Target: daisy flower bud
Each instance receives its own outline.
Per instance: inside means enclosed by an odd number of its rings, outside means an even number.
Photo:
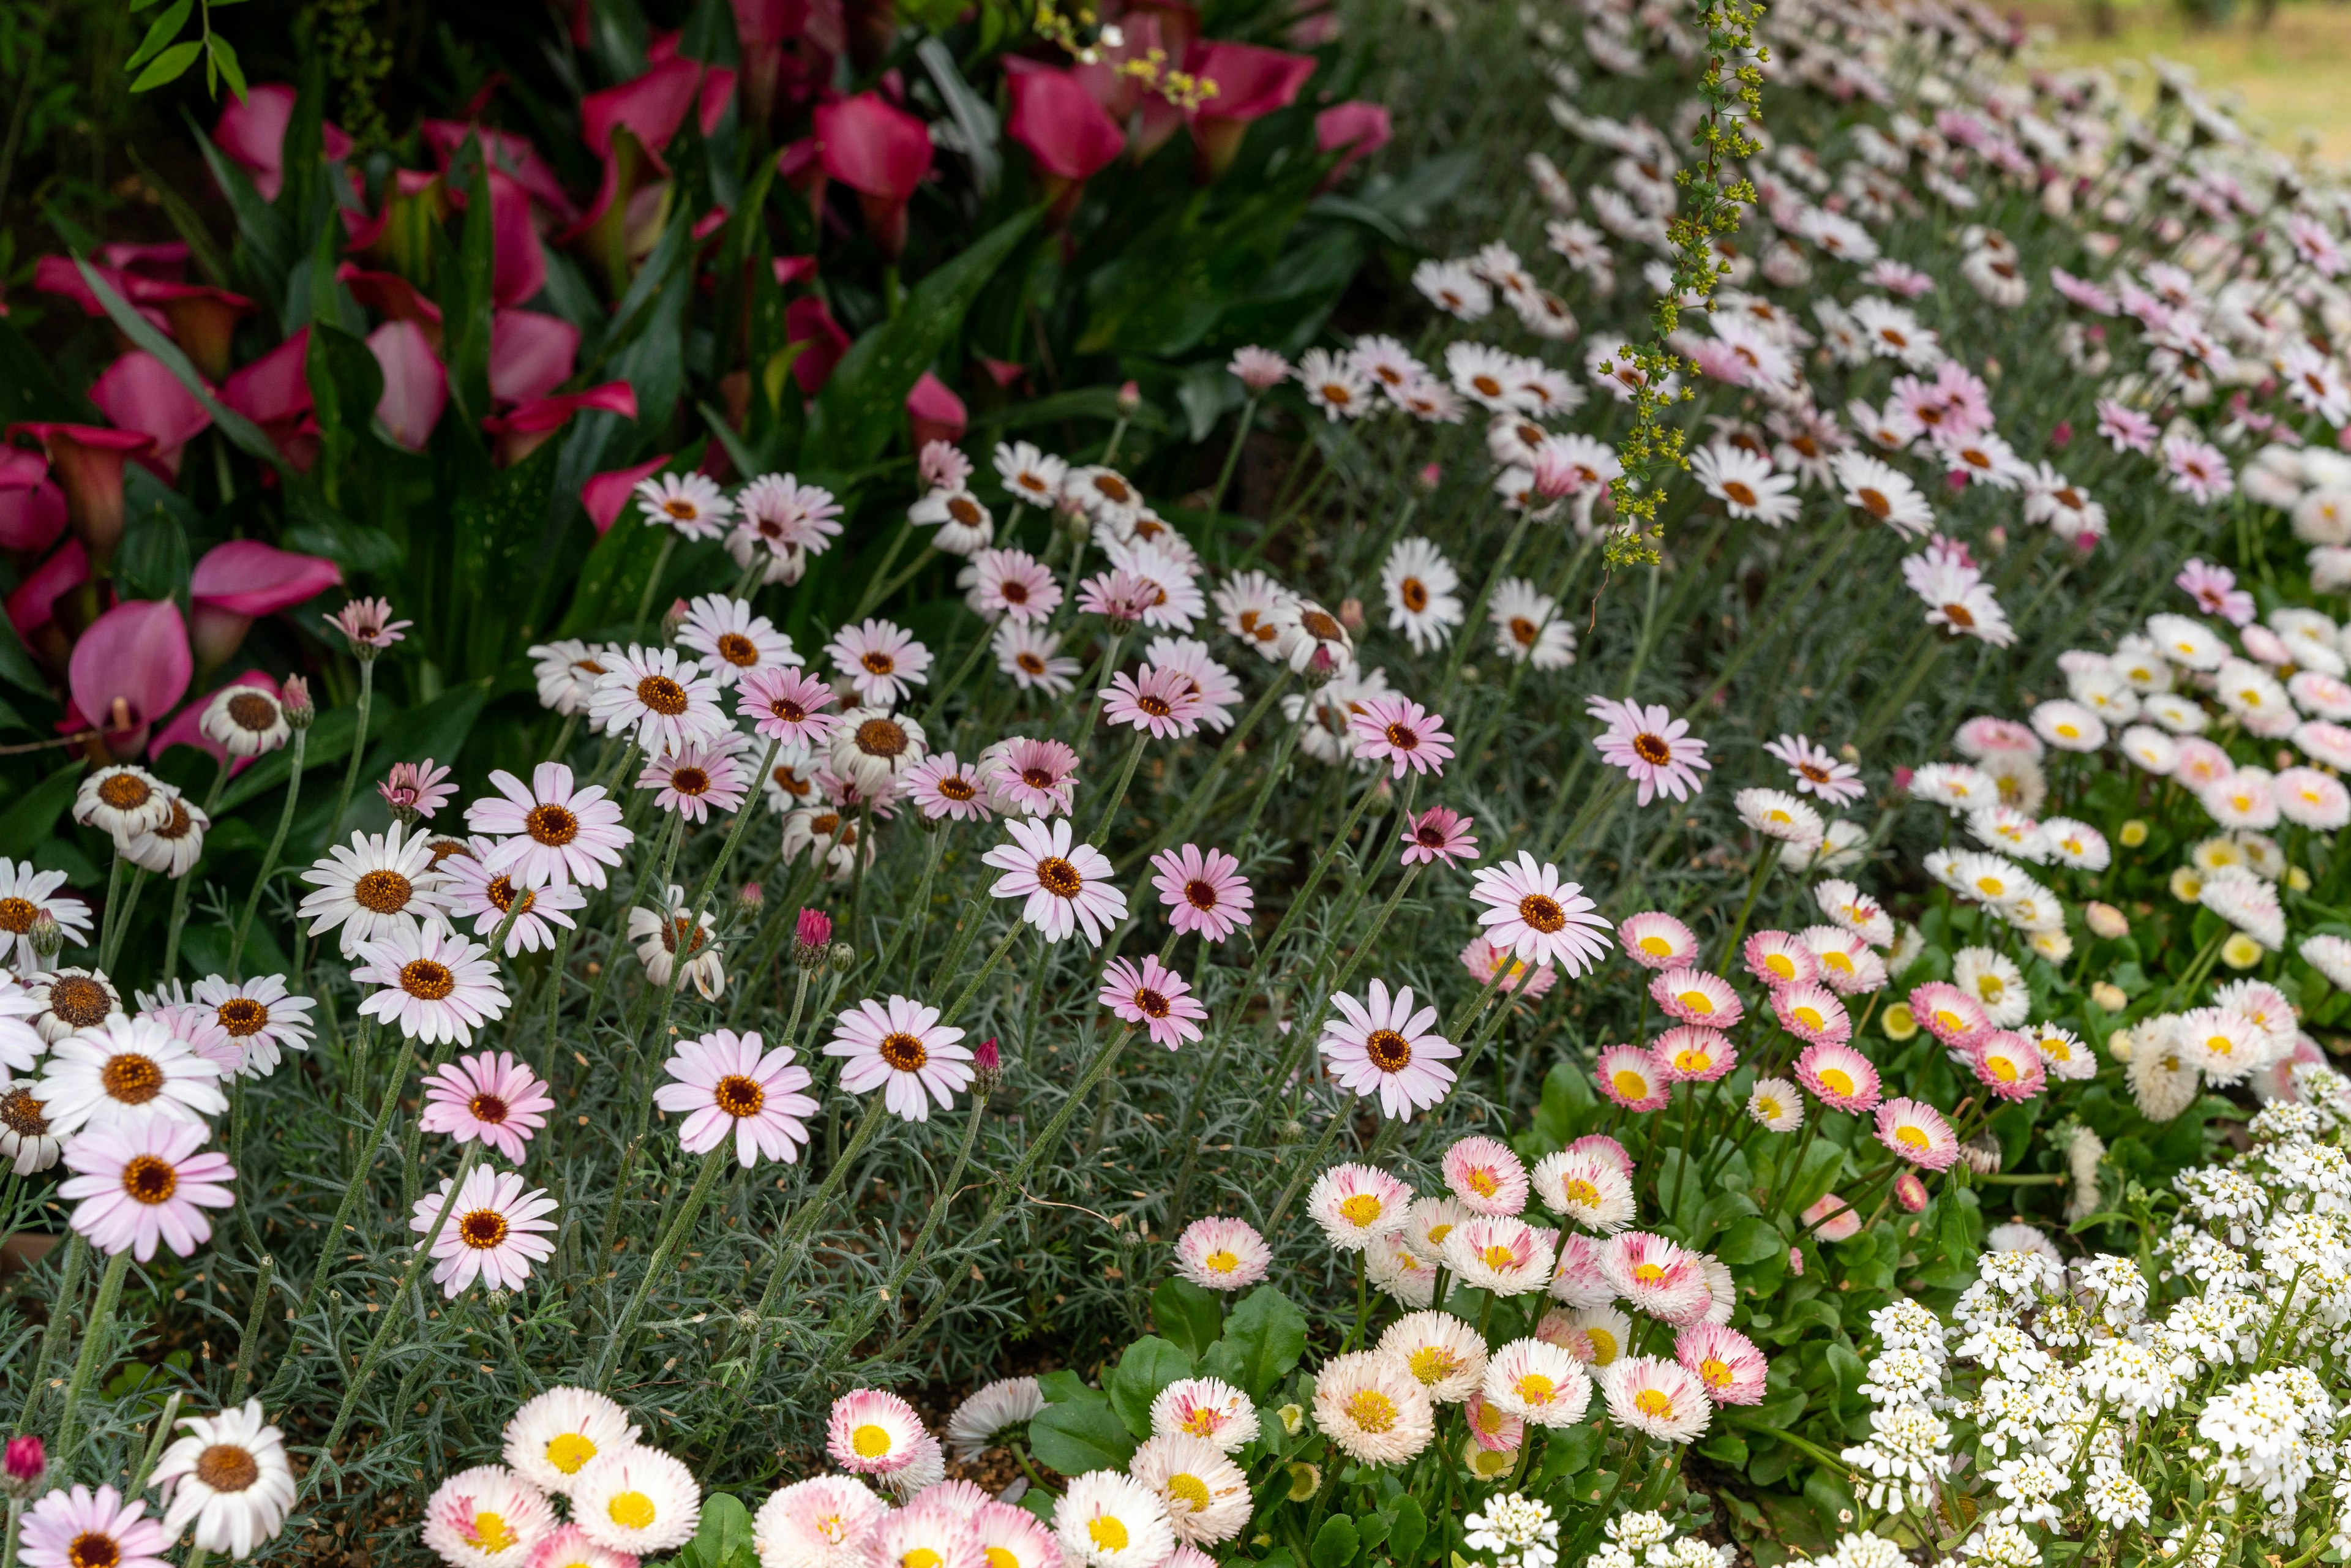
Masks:
[[[0,1458],[0,1486],[11,1495],[20,1498],[27,1496],[37,1488],[47,1470],[44,1442],[38,1435],[27,1435],[9,1438],[5,1445],[5,1458]]]
[[[833,927],[830,916],[821,911],[803,908],[797,916],[795,933],[795,957],[800,967],[815,968],[828,960]]]
[[[36,955],[44,960],[54,958],[62,948],[65,934],[53,913],[43,908],[36,914],[26,932],[26,940]]]

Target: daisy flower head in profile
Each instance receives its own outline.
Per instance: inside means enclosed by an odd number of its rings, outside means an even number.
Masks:
[[[171,788],[145,769],[128,765],[109,765],[86,775],[78,789],[72,810],[74,821],[85,826],[96,827],[120,841],[163,823],[170,816]],[[63,873],[55,873],[62,883]]]
[[[699,663],[669,647],[648,649],[634,645],[609,655],[611,667],[597,681],[587,713],[591,725],[606,735],[629,734],[646,753],[655,755],[678,750],[689,744],[715,738],[728,727],[720,702],[720,685]]]
[[[395,762],[377,787],[378,794],[396,821],[410,827],[422,820],[429,820],[455,795],[455,787],[448,782],[451,770],[446,767],[438,767],[429,758],[419,763]]]
[[[1202,1288],[1223,1291],[1238,1290],[1260,1281],[1270,1269],[1271,1252],[1262,1235],[1242,1219],[1221,1217],[1207,1217],[1191,1222],[1179,1236],[1175,1246],[1175,1264],[1179,1276]]]
[[[16,1005],[6,1009],[13,1016],[28,1016],[40,1045],[24,1041],[20,1033],[11,1030],[3,1035],[15,1042],[10,1048],[19,1066],[30,1067],[30,1055],[37,1055],[43,1045],[53,1044],[79,1030],[99,1027],[125,1012],[119,991],[103,972],[76,966],[26,973],[20,981],[26,1001],[32,1002],[35,1010],[26,1015]]]
[[[51,1168],[61,1158],[63,1147],[30,1083],[18,1081],[4,1067],[0,1067],[0,1160],[21,1177]]]
[[[340,929],[345,956],[355,954],[360,945],[398,931],[441,925],[446,919],[431,841],[423,834],[412,837],[396,822],[382,835],[354,831],[349,846],[334,845],[300,877],[316,890],[305,896],[298,913],[310,920],[309,936]]]
[[[551,1494],[568,1494],[580,1472],[596,1458],[636,1445],[641,1434],[622,1406],[601,1392],[559,1385],[530,1398],[517,1408],[503,1431],[503,1456],[509,1466],[527,1481]]]
[[[1595,1076],[1603,1092],[1611,1101],[1626,1110],[1641,1113],[1661,1110],[1670,1103],[1671,1075],[1649,1047],[1622,1043],[1603,1047],[1595,1063]]]
[[[1309,1213],[1322,1228],[1327,1240],[1338,1251],[1361,1251],[1372,1239],[1401,1230],[1406,1224],[1414,1198],[1410,1189],[1403,1181],[1384,1170],[1354,1163],[1344,1163],[1324,1169],[1310,1188],[1306,1201]]]
[[[1403,1464],[1419,1454],[1434,1437],[1435,1406],[1428,1393],[1405,1364],[1374,1351],[1359,1351],[1339,1355],[1325,1363],[1314,1378],[1313,1411],[1316,1427],[1351,1458],[1361,1463],[1377,1465]]]
[[[444,1064],[423,1080],[424,1106],[419,1119],[423,1131],[449,1134],[460,1145],[477,1138],[512,1162],[521,1163],[528,1142],[545,1123],[553,1104],[546,1082],[507,1051],[484,1052]]]
[[[1442,775],[1444,763],[1453,757],[1452,737],[1445,729],[1443,718],[1411,700],[1392,695],[1372,697],[1352,710],[1348,721],[1357,757],[1375,763],[1385,761],[1392,766],[1394,779],[1402,779],[1409,770],[1427,775]]]
[[[1476,821],[1445,806],[1436,806],[1406,818],[1401,859],[1405,865],[1426,864],[1441,862],[1448,866],[1478,858],[1478,842],[1471,831]]]
[[[1793,518],[1800,510],[1794,476],[1777,473],[1770,458],[1739,446],[1719,443],[1708,444],[1689,455],[1690,475],[1708,495],[1721,501],[1731,518],[1753,519],[1777,528]]]
[[[1750,788],[1738,790],[1733,803],[1744,825],[1761,837],[1796,849],[1810,849],[1821,844],[1827,830],[1818,811],[1793,793],[1765,788]]]
[[[1100,692],[1105,719],[1112,724],[1129,726],[1157,739],[1189,736],[1197,729],[1205,709],[1198,685],[1179,670],[1156,668],[1144,663],[1131,675],[1124,672],[1113,673],[1111,686]]]
[[[505,1014],[509,1001],[488,949],[442,926],[394,931],[381,939],[362,944],[351,975],[353,981],[380,988],[361,999],[360,1015],[396,1024],[405,1037],[428,1045],[449,1041],[469,1046],[475,1029]]]
[[[1443,644],[1463,618],[1458,574],[1432,542],[1417,536],[1398,541],[1382,568],[1382,583],[1388,608],[1388,626],[1403,632],[1416,652],[1426,653]]]
[[[1777,1077],[1760,1078],[1750,1091],[1745,1111],[1751,1119],[1772,1133],[1792,1132],[1802,1124],[1802,1103],[1796,1084]]]
[[[1092,845],[1073,842],[1071,824],[1065,817],[1046,821],[1009,820],[1005,825],[1012,841],[989,850],[982,862],[1005,873],[990,888],[993,897],[1023,899],[1022,918],[1056,944],[1081,931],[1089,945],[1098,946],[1111,927],[1127,916],[1126,896],[1109,881],[1114,871],[1108,858]]]
[[[803,662],[789,636],[776,628],[767,617],[757,614],[748,601],[730,595],[711,594],[695,597],[678,630],[677,640],[697,655],[697,661],[721,688],[737,685],[743,677],[757,671],[799,666]]]
[[[682,885],[671,884],[660,909],[639,905],[630,908],[626,932],[653,986],[670,988],[681,971],[705,1000],[715,1000],[725,989],[726,976],[713,914],[706,908],[697,913]]]
[[[879,706],[861,706],[843,713],[831,731],[826,759],[833,772],[868,797],[884,800],[906,773],[928,754],[925,727],[914,718]]]
[[[590,1462],[576,1479],[569,1497],[573,1521],[595,1543],[639,1558],[671,1550],[693,1539],[701,1517],[701,1490],[691,1471],[680,1459],[658,1448],[639,1445],[609,1452]]]
[[[422,1533],[423,1544],[455,1568],[524,1568],[537,1548],[557,1527],[557,1517],[549,1500],[536,1488],[501,1465],[482,1465],[446,1477],[426,1501]]]
[[[1185,1041],[1199,1040],[1207,1011],[1184,978],[1161,964],[1156,956],[1145,956],[1139,965],[1127,959],[1115,959],[1104,969],[1098,1002],[1129,1025],[1145,1028],[1151,1040],[1173,1051]]]
[[[955,1095],[967,1088],[974,1079],[973,1051],[962,1044],[966,1030],[939,1023],[939,1009],[897,994],[885,1001],[867,999],[837,1016],[835,1031],[823,1054],[845,1060],[840,1086],[859,1095],[882,1087],[887,1109],[907,1122],[927,1121],[932,1099],[942,1111],[952,1107]]]
[[[957,486],[936,488],[915,502],[909,509],[907,518],[912,525],[936,528],[931,541],[935,549],[946,554],[967,558],[987,547],[995,538],[993,517],[987,507],[968,491]]]
[[[1323,681],[1351,674],[1356,665],[1352,636],[1342,619],[1311,600],[1290,599],[1280,622],[1276,650],[1278,658],[1288,664],[1292,672]]]
[[[956,1458],[967,1462],[999,1446],[1008,1437],[1019,1436],[1017,1429],[1043,1411],[1047,1405],[1036,1378],[1024,1376],[994,1380],[977,1388],[950,1416],[946,1427],[947,1442]]]
[[[273,692],[256,685],[236,684],[222,688],[207,702],[197,726],[204,737],[221,747],[231,758],[248,758],[282,747],[292,733],[283,705]]]
[[[433,1277],[453,1299],[478,1279],[487,1290],[519,1290],[531,1275],[531,1265],[552,1256],[555,1201],[541,1189],[527,1189],[521,1175],[476,1166],[453,1192],[453,1178],[443,1178],[436,1190],[416,1200],[408,1228],[423,1239],[417,1243],[434,1260]]]
[[[641,517],[647,526],[669,526],[681,538],[691,540],[716,538],[725,532],[726,522],[734,515],[734,507],[715,481],[702,473],[653,475],[639,482],[634,491]]]
[[[23,1517],[21,1531],[22,1559],[28,1568],[168,1568],[162,1555],[177,1538],[160,1522],[147,1518],[142,1502],[122,1498],[111,1485],[102,1485],[94,1492],[78,1482],[69,1489],[54,1489],[32,1504]]]
[[[404,631],[413,623],[409,620],[394,620],[389,601],[381,597],[350,599],[338,611],[320,619],[346,639],[353,657],[362,663],[371,661],[383,650],[404,640]]]
[[[1359,1096],[1378,1095],[1383,1114],[1402,1121],[1444,1099],[1455,1079],[1454,1070],[1444,1063],[1461,1055],[1460,1049],[1434,1032],[1438,1015],[1435,1007],[1416,1008],[1412,988],[1400,987],[1392,994],[1384,980],[1373,979],[1363,1002],[1343,992],[1331,998],[1340,1016],[1325,1021],[1318,1046],[1336,1082]]]
[[[1607,925],[1577,883],[1562,882],[1555,865],[1538,862],[1523,849],[1515,860],[1474,873],[1471,899],[1486,906],[1477,917],[1489,939],[1530,963],[1554,962],[1571,977],[1578,977],[1607,956]]]
[[[1199,933],[1206,941],[1218,944],[1251,923],[1254,894],[1235,857],[1215,848],[1204,851],[1189,842],[1179,849],[1163,851],[1151,858],[1155,886],[1169,914],[1169,925],[1179,934]]]
[[[89,1127],[64,1143],[64,1164],[74,1175],[59,1185],[58,1197],[75,1202],[70,1226],[101,1251],[114,1256],[128,1251],[142,1264],[153,1259],[161,1242],[180,1257],[190,1256],[211,1237],[211,1225],[203,1209],[231,1207],[235,1197],[227,1185],[237,1175],[224,1155],[202,1149],[210,1134],[204,1124],[155,1118],[141,1123],[117,1123]]]
[[[585,713],[596,679],[607,671],[598,648],[580,639],[559,639],[548,643],[534,644],[527,651],[534,662],[534,678],[540,705],[561,716],[569,717]]]
[[[173,789],[167,799],[167,817],[160,824],[116,841],[123,860],[150,872],[175,880],[186,876],[202,857],[204,839],[212,825],[208,813],[190,803],[184,795]]]
[[[474,831],[499,841],[482,863],[490,873],[510,873],[520,886],[534,888],[558,883],[604,887],[607,867],[618,867],[635,835],[622,824],[622,809],[601,785],[577,786],[571,768],[559,762],[542,762],[535,768],[528,786],[510,771],[494,770],[489,780],[496,794],[477,799],[466,807],[467,826]]]
[[[193,1524],[195,1546],[243,1559],[278,1533],[298,1496],[279,1428],[267,1423],[259,1399],[249,1399],[241,1406],[225,1409],[216,1416],[186,1417],[177,1424],[183,1434],[165,1450],[152,1477],[164,1508],[163,1527],[174,1536]]]
[[[1705,756],[1706,743],[1690,735],[1688,722],[1676,718],[1662,706],[1646,706],[1595,696],[1587,701],[1587,713],[1607,726],[1593,743],[1605,764],[1623,769],[1636,784],[1636,805],[1646,807],[1661,793],[1683,802],[1704,788],[1698,774],[1712,768]]]
[[[1766,744],[1763,750],[1784,764],[1793,777],[1798,793],[1809,794],[1835,804],[1846,804],[1866,792],[1855,764],[1842,759],[1805,737],[1784,733],[1776,740]]]

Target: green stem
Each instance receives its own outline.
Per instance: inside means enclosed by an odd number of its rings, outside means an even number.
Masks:
[[[363,760],[371,709],[373,664],[372,657],[361,661],[360,666],[360,693],[357,706],[355,727],[349,760],[325,842],[330,849],[340,841],[340,834]]]
[[[259,872],[235,928],[231,949],[229,967],[232,975],[242,976],[240,961],[250,929],[266,887],[276,869],[297,807],[304,768],[308,729],[296,730],[292,738],[289,776],[280,814]]]
[[[159,978],[159,985],[168,987],[175,976],[181,936],[185,925],[191,887],[195,880],[196,864],[192,862],[187,870],[175,880],[171,916],[167,925],[166,946]],[[215,809],[228,777],[231,758],[225,752],[216,768],[215,775],[202,809],[208,822]]]
[[[649,1260],[636,1291],[613,1328],[598,1360],[591,1385],[601,1388],[619,1364],[656,1284],[688,1235],[726,1157],[735,1151],[732,1132],[705,1154],[701,1171],[674,1222]]]
[[[101,1279],[85,1337],[67,1389],[57,1444],[49,1462],[62,1474],[71,1473],[81,1402],[110,1333],[111,1320],[132,1260],[129,1248],[112,1255]]]
[[[60,1267],[57,1291],[49,1304],[49,1315],[32,1366],[26,1398],[16,1426],[19,1435],[31,1432],[47,1388],[47,1370],[61,1347],[76,1304],[89,1250],[86,1238],[78,1230],[70,1234]]]
[[[1138,727],[1113,789],[1106,798],[1102,807],[1083,841],[1094,845],[1102,842],[1117,809],[1123,802],[1150,735],[1147,729]]]
[[[1212,520],[1220,512],[1222,500],[1238,464],[1260,400],[1260,394],[1253,392],[1247,396],[1244,410],[1211,493],[1207,510]]]
[[[664,527],[664,539],[654,563],[643,587],[631,622],[631,639],[632,643],[642,641],[644,627],[668,564],[675,549],[679,537],[675,529]]]

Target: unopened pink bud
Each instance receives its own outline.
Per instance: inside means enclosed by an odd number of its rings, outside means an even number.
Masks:
[[[1139,409],[1142,399],[1138,382],[1130,379],[1121,385],[1116,395],[1118,410],[1123,416],[1130,415]]]
[[[296,730],[307,729],[316,718],[316,708],[306,679],[298,675],[290,675],[280,687],[282,706],[289,726]]]
[[[1352,632],[1359,632],[1364,629],[1365,622],[1364,605],[1360,598],[1349,597],[1342,601],[1339,610],[1339,618],[1343,625]]]
[[[1928,1202],[1928,1193],[1923,1182],[1915,1175],[1906,1172],[1896,1178],[1894,1190],[1897,1201],[1906,1211],[1915,1213],[1922,1211]]]
[[[2108,904],[2093,901],[2085,905],[2085,922],[2095,936],[2106,939],[2118,939],[2128,935],[2130,928],[2128,920],[2121,910]]]
[[[1788,1270],[1792,1277],[1802,1277],[1804,1271],[1804,1261],[1802,1253],[1800,1248],[1792,1246],[1789,1249]]]
[[[799,961],[804,967],[813,967],[827,961],[834,926],[829,915],[819,910],[803,908],[797,916],[795,933]]]
[[[9,1438],[5,1445],[5,1460],[0,1460],[0,1472],[14,1488],[28,1490],[38,1483],[47,1470],[44,1440],[35,1434]]]
[[[2049,436],[2049,444],[2053,450],[2063,451],[2070,444],[2074,433],[2071,421],[2060,421],[2052,430]]]
[[[973,1052],[973,1062],[975,1071],[982,1072],[999,1071],[1001,1064],[999,1045],[997,1037],[989,1037],[976,1047]]]
[[[1418,470],[1416,479],[1423,489],[1433,491],[1439,486],[1442,478],[1442,469],[1440,465],[1431,462]]]

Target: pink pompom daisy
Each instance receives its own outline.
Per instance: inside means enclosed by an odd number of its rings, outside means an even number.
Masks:
[[[1482,936],[1471,938],[1459,954],[1460,961],[1483,988],[1490,985],[1503,994],[1519,996],[1525,1000],[1540,999],[1558,982],[1558,972],[1548,965],[1529,966],[1506,948],[1498,946]]]
[[[1098,1001],[1126,1023],[1144,1026],[1154,1042],[1175,1051],[1184,1041],[1199,1040],[1207,1011],[1184,978],[1164,966],[1155,956],[1145,955],[1139,965],[1123,958],[1112,961],[1104,970]]]
[[[1884,1102],[1876,1112],[1876,1132],[1879,1141],[1900,1159],[1921,1167],[1938,1172],[1949,1169],[1959,1157],[1959,1143],[1946,1118],[1936,1109],[1916,1099],[1899,1097]]]
[[[1669,1015],[1685,1022],[1717,1029],[1729,1029],[1743,1018],[1743,1004],[1728,983],[1711,973],[1687,967],[1663,972],[1650,982],[1649,994]]]
[[[1178,934],[1199,933],[1206,941],[1220,943],[1250,923],[1254,894],[1235,857],[1215,848],[1204,851],[1188,842],[1179,849],[1162,852],[1151,858],[1155,886],[1169,914],[1169,925]]]
[[[1647,1046],[1617,1044],[1605,1047],[1599,1052],[1595,1071],[1600,1087],[1609,1099],[1628,1111],[1649,1112],[1662,1109],[1670,1103],[1670,1076]]]
[[[1573,1309],[1601,1308],[1614,1300],[1615,1292],[1601,1266],[1601,1240],[1567,1229],[1557,1236],[1557,1259],[1549,1289],[1550,1296]]]
[[[1592,1134],[1577,1138],[1568,1145],[1568,1152],[1582,1155],[1590,1155],[1607,1159],[1614,1164],[1629,1178],[1635,1174],[1635,1164],[1631,1155],[1618,1140],[1604,1134]]]
[[[1885,962],[1864,937],[1827,924],[1807,927],[1798,936],[1820,961],[1820,979],[1844,997],[1873,992],[1886,986],[1888,978]]]
[[[460,1145],[477,1138],[512,1162],[521,1163],[527,1145],[554,1105],[546,1083],[507,1051],[484,1052],[444,1065],[425,1080],[421,1125],[425,1132],[448,1134]]]
[[[1844,1043],[1851,1038],[1852,1023],[1845,1008],[1831,989],[1819,984],[1791,985],[1771,994],[1773,1012],[1783,1030],[1810,1044]]]
[[[883,1390],[860,1387],[838,1398],[833,1405],[828,1420],[827,1450],[841,1469],[858,1475],[884,1476],[902,1469],[915,1460],[927,1432],[914,1407],[897,1395]]]
[[[1769,1368],[1766,1356],[1747,1336],[1723,1325],[1701,1322],[1682,1329],[1675,1338],[1674,1360],[1698,1379],[1708,1398],[1717,1405],[1757,1406],[1763,1398]]]
[[[1704,1316],[1710,1301],[1700,1255],[1661,1237],[1641,1231],[1626,1231],[1607,1239],[1598,1249],[1598,1266],[1616,1294],[1634,1307],[1656,1318],[1679,1325],[1696,1322]]]
[[[2046,1085],[2046,1067],[2033,1040],[2014,1030],[1990,1030],[1970,1048],[1970,1064],[1975,1075],[1997,1098],[2012,1102],[2027,1101],[2038,1095]]]
[[[1774,930],[1758,932],[1746,938],[1741,954],[1743,965],[1754,978],[1773,990],[1817,980],[1821,968],[1819,957],[1794,934]]]
[[[1843,1044],[1824,1043],[1807,1047],[1797,1058],[1793,1070],[1800,1082],[1821,1102],[1834,1109],[1857,1114],[1866,1113],[1877,1105],[1882,1091],[1877,1069],[1859,1051]]]
[[[1907,998],[1910,1010],[1918,1023],[1945,1045],[1955,1050],[1968,1050],[1991,1030],[1990,1019],[1980,1000],[1957,986],[1943,982],[1928,982],[1914,988]]]
[[[739,716],[750,720],[755,733],[788,747],[817,747],[825,745],[838,721],[837,716],[822,711],[835,704],[837,695],[830,685],[803,670],[786,666],[768,666],[744,673],[737,685],[737,709]]]
[[[66,1167],[76,1174],[59,1186],[59,1197],[77,1202],[69,1224],[110,1256],[128,1250],[142,1264],[153,1258],[162,1240],[178,1256],[189,1256],[211,1237],[211,1227],[203,1208],[226,1208],[235,1201],[227,1184],[236,1174],[221,1153],[201,1150],[210,1133],[203,1124],[158,1117],[92,1126],[67,1141],[62,1154]]]
[[[1848,1201],[1836,1193],[1824,1195],[1804,1209],[1800,1217],[1805,1223],[1810,1233],[1827,1242],[1841,1242],[1859,1234],[1862,1228],[1862,1218]]]
[[[1613,1419],[1629,1429],[1665,1442],[1688,1443],[1704,1433],[1711,1419],[1711,1407],[1700,1378],[1675,1363],[1656,1356],[1623,1357],[1599,1371],[1598,1381]]]
[[[1207,1217],[1191,1222],[1178,1237],[1175,1250],[1175,1264],[1180,1277],[1205,1289],[1227,1291],[1244,1288],[1264,1280],[1270,1269],[1272,1252],[1261,1235],[1245,1221],[1227,1217]]]
[[[1617,928],[1617,939],[1628,956],[1643,967],[1656,971],[1685,966],[1696,954],[1698,946],[1693,931],[1678,918],[1658,912],[1643,912],[1627,917]]]
[[[1475,819],[1464,817],[1448,807],[1436,806],[1406,819],[1401,862],[1407,865],[1440,862],[1448,865],[1478,858],[1478,842],[1471,831]]]
[[[1714,1082],[1727,1075],[1737,1063],[1739,1054],[1727,1035],[1717,1030],[1696,1025],[1684,1025],[1667,1030],[1653,1042],[1652,1051],[1671,1082]]]
[[[1447,1186],[1459,1201],[1477,1214],[1492,1217],[1516,1216],[1525,1207],[1530,1188],[1528,1173],[1520,1158],[1507,1145],[1489,1136],[1471,1136],[1458,1140],[1447,1150],[1440,1166]]]
[[[1408,770],[1441,776],[1444,763],[1453,757],[1452,737],[1446,730],[1442,717],[1402,696],[1388,695],[1368,699],[1351,710],[1348,722],[1359,758],[1391,764],[1394,779],[1402,779]]]

